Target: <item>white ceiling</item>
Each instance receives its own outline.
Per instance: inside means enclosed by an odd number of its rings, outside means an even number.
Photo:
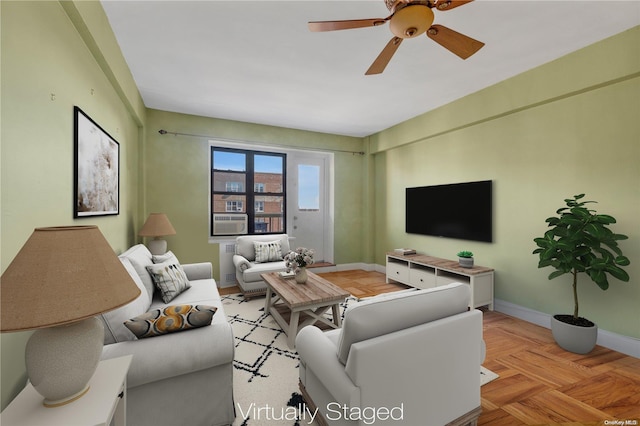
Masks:
[[[446,12],[435,11],[435,22],[486,43],[485,47],[465,62],[424,36],[404,41],[383,74],[366,77],[364,73],[392,36],[388,26],[319,33],[309,32],[307,21],[376,18],[384,18],[389,14],[382,0],[268,1],[130,1],[102,0],[105,11],[146,106],[154,109],[343,135],[366,136],[382,130],[549,61],[640,24],[640,1],[523,1],[519,0],[501,1],[479,0]]]

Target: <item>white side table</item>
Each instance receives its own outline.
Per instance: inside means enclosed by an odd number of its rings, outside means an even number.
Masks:
[[[72,426],[108,426],[113,425],[126,426],[126,377],[132,358],[128,356],[101,361],[89,383],[90,387],[87,393],[77,400],[63,406],[52,408],[43,407],[43,398],[29,383],[0,415],[0,425],[5,426]]]

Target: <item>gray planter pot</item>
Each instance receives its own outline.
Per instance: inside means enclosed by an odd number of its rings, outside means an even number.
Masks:
[[[459,257],[459,265],[464,268],[473,268],[474,263],[474,259],[473,258],[469,258]]]
[[[586,354],[592,351],[596,345],[598,329],[595,324],[591,327],[585,327],[569,324],[559,320],[555,316],[551,318],[551,326],[552,334],[557,344],[562,348],[568,351],[579,354]]]

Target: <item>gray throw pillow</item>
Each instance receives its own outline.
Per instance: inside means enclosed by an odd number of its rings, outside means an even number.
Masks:
[[[185,272],[180,264],[167,262],[165,263],[155,264],[146,268],[151,276],[154,283],[160,292],[161,297],[164,302],[168,303],[180,294],[191,287]]]

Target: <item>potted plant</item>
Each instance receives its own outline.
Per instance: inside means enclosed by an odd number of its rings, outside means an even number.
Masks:
[[[554,315],[551,321],[551,327],[554,338],[559,345],[566,350],[582,354],[590,352],[595,346],[597,338],[597,325],[591,321],[579,316],[579,308],[577,287],[579,274],[584,273],[604,291],[609,288],[608,275],[625,282],[629,281],[629,274],[621,268],[630,264],[629,259],[624,256],[618,245],[618,241],[628,239],[626,235],[615,233],[609,229],[609,225],[616,223],[616,219],[609,215],[597,214],[595,210],[588,209],[585,205],[596,201],[583,201],[584,193],[565,200],[566,206],[556,210],[557,215],[546,219],[549,229],[543,236],[533,240],[539,247],[532,252],[539,256],[538,268],[550,266],[556,270],[547,277],[553,279],[565,274],[572,274],[574,306],[573,315]]]
[[[459,259],[459,265],[464,268],[473,268],[474,263],[473,254],[471,251],[461,251],[457,253],[457,255]]]

